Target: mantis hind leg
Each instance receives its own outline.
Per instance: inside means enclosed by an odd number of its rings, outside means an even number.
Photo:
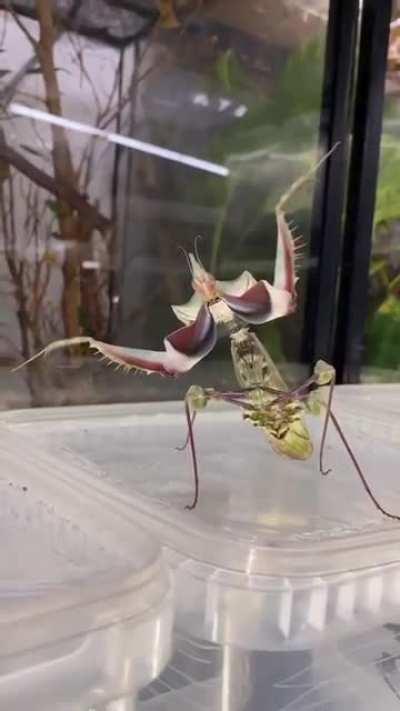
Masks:
[[[245,402],[240,399],[244,394],[241,392],[221,392],[211,388],[206,389],[196,385],[192,385],[188,390],[185,396],[185,411],[187,423],[187,436],[182,446],[177,447],[178,451],[183,451],[189,444],[190,446],[195,489],[192,504],[184,506],[187,510],[192,510],[197,506],[199,495],[199,474],[197,458],[194,435],[194,424],[197,413],[205,408],[211,399],[222,400],[244,407],[249,407]]]
[[[319,465],[320,473],[325,476],[329,474],[332,469],[325,469],[323,463],[323,459],[329,420],[331,417],[331,408],[333,395],[336,379],[336,372],[333,366],[319,359],[315,365],[312,377],[311,388],[315,388],[310,393],[306,404],[309,410],[313,414],[320,414],[321,407],[325,408],[325,414],[319,452]],[[327,398],[321,398],[321,393],[323,387],[328,387],[328,393]]]
[[[400,516],[388,512],[379,502],[375,496],[360,466],[344,433],[335,415],[332,411],[332,401],[335,382],[335,369],[331,366],[323,361],[318,361],[315,366],[313,375],[311,379],[312,382],[308,384],[309,392],[306,402],[308,409],[314,414],[319,414],[321,404],[326,410],[320,448],[320,472],[324,475],[328,474],[331,470],[329,469],[325,470],[323,466],[323,457],[327,431],[329,420],[333,424],[338,435],[350,458],[365,491],[377,509],[385,516],[391,519],[400,521]],[[325,402],[316,395],[323,386],[328,386],[328,395]]]
[[[199,497],[199,473],[194,434],[194,425],[197,413],[205,408],[210,400],[219,400],[235,405],[247,411],[258,410],[249,398],[249,392],[255,388],[243,388],[233,391],[219,391],[215,389],[192,385],[188,390],[185,396],[185,412],[187,423],[187,435],[183,445],[177,447],[178,451],[182,451],[190,446],[195,489],[192,503],[184,507],[189,510],[193,510],[197,505]],[[316,367],[313,376],[300,386],[290,391],[286,391],[261,385],[260,389],[272,395],[276,400],[288,401],[295,399],[306,401],[310,398],[310,388],[327,384],[334,373],[333,367],[320,363]],[[324,428],[325,432],[324,439],[326,435],[327,422]]]
[[[206,407],[209,397],[206,393],[206,390],[199,386],[191,385],[185,395],[185,406],[188,405],[190,410],[190,422],[192,430],[196,418],[197,412]],[[190,439],[189,435],[190,431],[189,426],[187,435],[183,444],[176,447],[176,451],[184,451],[188,446]]]
[[[185,394],[185,411],[187,423],[187,436],[183,445],[176,448],[182,452],[189,444],[190,446],[195,489],[193,499],[191,504],[184,507],[191,511],[197,506],[199,495],[199,475],[196,450],[194,436],[194,424],[196,417],[198,411],[204,409],[207,405],[210,396],[205,389],[200,386],[192,385]]]

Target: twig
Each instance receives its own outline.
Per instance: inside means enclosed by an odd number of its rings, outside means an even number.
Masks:
[[[74,209],[90,224],[101,231],[105,231],[109,229],[110,225],[110,220],[104,216],[86,200],[87,199],[70,185],[55,179],[29,161],[23,156],[0,140],[0,158],[6,161],[16,169],[38,185],[57,197],[58,199],[62,199],[66,202]]]
[[[19,28],[25,36],[31,45],[35,52],[37,51],[38,43],[36,39],[31,34],[28,30],[25,25],[21,20],[18,14],[15,10],[10,0],[4,0],[4,4],[12,16],[15,22]]]

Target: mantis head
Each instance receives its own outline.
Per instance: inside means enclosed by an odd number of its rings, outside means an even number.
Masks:
[[[201,262],[191,253],[189,255],[189,260],[192,276],[192,286],[194,290],[201,299],[202,301],[207,303],[217,298],[218,298],[218,291],[217,282],[214,276],[206,271]]]

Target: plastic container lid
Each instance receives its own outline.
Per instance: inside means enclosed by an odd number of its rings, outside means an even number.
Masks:
[[[81,481],[79,491],[71,482],[69,463],[44,452],[44,448],[35,439],[1,426],[0,432],[0,532],[2,553],[0,560],[0,704],[7,701],[7,709],[21,708],[27,700],[30,709],[62,708],[71,693],[75,702],[84,700],[87,707],[130,692],[152,680],[166,662],[170,651],[172,609],[169,575],[158,543],[130,519],[126,521],[111,500],[107,505],[88,482]]]
[[[336,389],[337,393],[335,397],[337,405],[344,414],[344,416],[358,418],[360,431],[364,432],[367,436],[373,432],[374,437],[378,437],[387,442],[391,441],[395,446],[399,444],[400,416],[400,385],[391,384],[353,385],[341,386]]]
[[[308,462],[290,461],[274,454],[261,432],[242,422],[238,411],[210,407],[195,420],[201,489],[199,505],[194,512],[183,510],[193,494],[190,454],[174,450],[185,438],[185,419],[179,402],[141,405],[116,405],[7,413],[4,418],[16,431],[35,434],[49,451],[71,463],[71,482],[79,488],[89,481],[99,494],[121,507],[121,511],[150,526],[167,549],[170,562],[176,568],[178,617],[196,635],[216,642],[236,642],[254,648],[273,648],[308,644],[314,635],[339,634],[349,630],[349,623],[362,625],[400,603],[400,523],[383,518],[368,498],[338,437],[330,429],[326,452],[326,464],[333,469],[328,477],[320,477],[317,452]],[[400,427],[393,418],[384,419],[383,408],[346,410],[346,391],[339,388],[335,410],[380,503],[400,515],[400,479],[398,475]],[[317,419],[310,423],[317,444],[322,423]],[[390,421],[390,437],[384,437]]]

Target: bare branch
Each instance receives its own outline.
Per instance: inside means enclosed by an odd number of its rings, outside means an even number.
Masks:
[[[2,27],[0,35],[0,47],[3,47],[4,45],[5,40],[7,32],[7,25],[8,15],[4,15]]]
[[[6,161],[16,169],[38,185],[46,190],[58,198],[63,200],[69,204],[71,208],[75,210],[94,228],[104,231],[108,230],[110,226],[110,220],[104,216],[86,200],[87,199],[70,185],[60,180],[56,180],[45,172],[37,167],[20,154],[0,140],[0,158]]]
[[[4,0],[4,4],[6,8],[10,13],[12,15],[13,19],[28,41],[31,45],[35,52],[36,52],[38,44],[37,40],[35,38],[29,31],[25,25],[20,18],[18,13],[13,6],[11,0]]]
[[[100,99],[95,83],[86,68],[84,61],[83,53],[83,49],[79,41],[74,38],[73,35],[69,35],[69,42],[75,55],[75,59],[78,65],[81,76],[80,81],[82,86],[82,77],[86,80],[91,90],[94,102],[97,108],[99,115],[101,111],[101,106]]]
[[[11,102],[17,90],[20,83],[28,73],[36,68],[39,64],[36,48],[33,56],[25,62],[23,66],[19,69],[5,86],[4,86],[0,92],[0,104],[7,105]],[[80,0],[75,0],[70,10],[68,19],[70,23],[72,23],[79,8]],[[0,46],[2,46],[4,38],[6,26],[6,22],[4,22],[4,27],[1,39],[0,40]],[[66,28],[60,26],[58,33],[58,39]],[[3,0],[0,4],[0,9],[11,0]],[[14,11],[22,13],[22,7],[20,10],[14,8]],[[25,13],[34,18],[34,14],[27,12]]]

